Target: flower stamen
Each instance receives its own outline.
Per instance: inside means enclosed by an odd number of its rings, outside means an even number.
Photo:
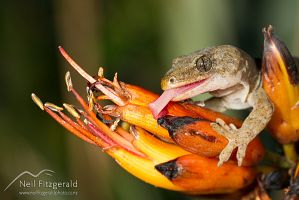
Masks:
[[[47,102],[43,105],[46,107],[50,109],[55,112],[62,111],[63,109],[63,108],[56,105],[52,103],[48,102]]]
[[[99,77],[103,77],[104,75],[104,71],[103,67],[99,67],[98,74]]]
[[[44,110],[44,107],[42,102],[38,96],[37,96],[33,93],[32,92],[31,97],[32,99],[35,104],[42,110]]]
[[[66,72],[65,76],[65,80],[67,87],[67,91],[69,91],[70,92],[73,87],[72,81],[71,78],[69,70],[68,72]]]
[[[96,80],[82,69],[65,51],[60,45],[59,47],[58,47],[60,51],[63,56],[76,71],[89,82],[92,84],[96,82]],[[124,101],[115,94],[108,90],[101,84],[96,84],[95,86],[103,93],[111,98],[116,104],[121,106],[125,105]]]
[[[115,131],[120,121],[120,118],[116,118],[116,119],[110,127],[111,131]]]

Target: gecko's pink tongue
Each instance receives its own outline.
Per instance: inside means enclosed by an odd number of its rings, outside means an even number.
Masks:
[[[167,113],[162,111],[172,99],[177,96],[186,92],[187,91],[192,89],[199,85],[199,84],[203,82],[204,81],[197,81],[199,82],[192,83],[185,86],[180,87],[171,89],[165,90],[159,98],[155,101],[149,104],[149,107],[155,119],[161,117]]]

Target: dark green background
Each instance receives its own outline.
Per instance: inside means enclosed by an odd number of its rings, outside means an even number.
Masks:
[[[124,171],[110,158],[97,148],[87,144],[68,133],[43,112],[37,108],[30,98],[31,91],[37,93],[42,99],[59,104],[63,102],[73,102],[73,98],[66,92],[63,75],[67,70],[71,71],[75,86],[84,94],[85,83],[60,56],[57,46],[62,45],[90,74],[96,74],[99,66],[105,67],[107,78],[112,78],[114,72],[119,72],[120,80],[139,85],[160,93],[159,80],[165,71],[170,67],[171,59],[179,55],[188,53],[209,46],[221,44],[234,44],[256,57],[261,55],[263,40],[261,29],[268,24],[272,24],[294,54],[299,55],[299,1],[221,0],[145,0],[141,1],[135,0],[100,1],[92,0],[81,1],[77,0],[26,0],[0,0],[0,132],[0,199],[41,199],[33,196],[24,197],[18,196],[19,186],[16,184],[3,193],[3,190],[18,174],[26,170],[36,173],[43,169],[50,169],[56,172],[55,179],[78,179],[79,196],[69,199],[128,199],[132,200],[147,199],[187,199],[191,198],[178,193],[157,189],[138,180]],[[58,199],[67,198],[59,195]]]

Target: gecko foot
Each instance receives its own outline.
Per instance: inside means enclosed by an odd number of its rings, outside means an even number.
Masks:
[[[232,124],[227,125],[223,120],[218,118],[215,123],[211,123],[212,128],[220,134],[227,138],[228,142],[227,146],[223,149],[219,156],[219,159],[218,166],[220,166],[229,159],[234,149],[238,147],[237,156],[238,166],[241,166],[243,160],[245,156],[247,146],[251,139],[247,137],[246,138],[247,134],[242,131],[242,129],[238,129]]]

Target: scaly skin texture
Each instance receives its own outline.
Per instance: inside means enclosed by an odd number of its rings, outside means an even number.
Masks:
[[[241,165],[245,154],[248,143],[251,141],[264,129],[271,118],[273,111],[273,106],[266,94],[261,85],[261,74],[252,58],[245,52],[235,47],[228,45],[222,45],[201,50],[188,55],[179,57],[174,59],[172,67],[165,75],[162,79],[161,84],[162,89],[166,90],[185,86],[189,84],[199,82],[198,86],[175,97],[172,101],[178,101],[193,97],[199,94],[210,92],[214,97],[205,102],[205,106],[211,109],[222,112],[228,109],[244,109],[252,107],[252,111],[245,120],[241,127],[238,129],[232,124],[227,125],[222,119],[216,119],[216,123],[211,123],[211,126],[219,133],[226,137],[228,141],[228,145],[224,148],[219,157],[219,166],[228,160],[233,150],[238,147],[237,155],[238,165]]]

